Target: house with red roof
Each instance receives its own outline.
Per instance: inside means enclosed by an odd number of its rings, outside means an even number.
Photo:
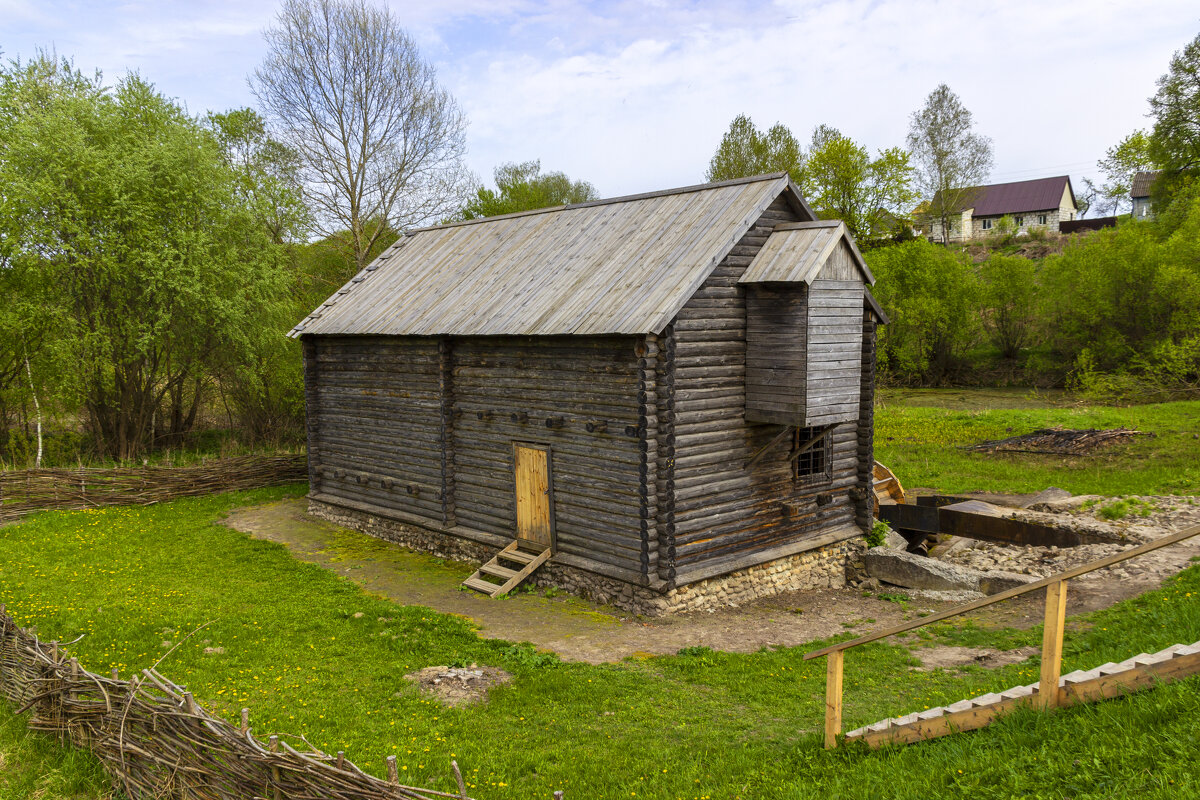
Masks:
[[[986,236],[995,229],[1002,218],[1009,216],[1018,232],[1036,229],[1058,232],[1060,222],[1073,221],[1080,215],[1069,176],[1054,177],[974,187],[962,192],[958,198],[949,202],[949,236],[944,235],[941,219],[931,211],[925,211],[926,219],[920,231],[934,241],[965,241]],[[940,192],[927,208],[936,209],[942,206]]]

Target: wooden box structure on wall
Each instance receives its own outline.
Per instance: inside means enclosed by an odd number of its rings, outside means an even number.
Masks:
[[[864,287],[870,274],[841,223],[818,222],[785,173],[411,230],[291,331],[304,342],[310,493],[315,508],[334,508],[419,527],[439,541],[499,548],[514,542],[529,519],[552,534],[553,566],[628,583],[654,595],[859,536],[870,525],[875,327],[883,315]],[[545,474],[523,494],[515,452],[545,451]],[[821,428],[823,446],[804,458],[803,428]]]
[[[866,285],[875,281],[841,221],[815,221],[778,225],[738,282],[746,288],[746,420],[801,427],[821,427],[858,419],[861,383],[862,313]]]

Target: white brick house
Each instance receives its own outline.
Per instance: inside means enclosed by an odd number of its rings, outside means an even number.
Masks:
[[[1057,232],[1061,221],[1075,220],[1079,213],[1069,176],[1059,176],[1050,178],[974,187],[964,192],[958,202],[951,205],[949,237],[943,235],[941,219],[929,211],[924,212],[926,219],[920,231],[934,241],[964,241],[987,236],[1004,216],[1011,218],[1018,231],[1027,231],[1039,228]],[[941,195],[935,197],[931,207],[939,208]]]

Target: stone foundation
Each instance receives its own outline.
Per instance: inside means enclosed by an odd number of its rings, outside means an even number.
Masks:
[[[860,575],[865,544],[859,536],[664,591],[658,591],[552,560],[541,567],[528,581],[534,585],[560,588],[572,594],[603,604],[610,604],[638,615],[653,616],[737,606],[783,592],[820,588],[839,588]],[[309,498],[308,510],[313,516],[434,556],[471,563],[484,563],[496,554],[498,547],[371,513]]]

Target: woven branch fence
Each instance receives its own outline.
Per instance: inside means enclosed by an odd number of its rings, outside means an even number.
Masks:
[[[45,469],[0,472],[0,523],[10,521],[40,510],[54,509],[69,510],[115,505],[146,505],[183,497],[206,495],[219,492],[258,488],[307,480],[307,463],[305,454],[275,456],[248,456],[215,460],[194,466],[180,467]]]
[[[105,764],[117,787],[132,800],[147,798],[195,798],[291,800],[433,800],[443,798],[469,800],[457,763],[450,762],[460,792],[454,794],[398,784],[395,756],[387,757],[389,779],[385,781],[365,773],[339,753],[333,757],[310,746],[301,752],[271,735],[265,745],[249,730],[248,710],[243,710],[240,728],[210,715],[183,689],[150,668],[126,681],[87,672],[56,643],[44,644],[34,635],[18,627],[0,603],[0,693],[15,705],[18,713],[29,712],[28,727],[57,735],[91,751]]]

